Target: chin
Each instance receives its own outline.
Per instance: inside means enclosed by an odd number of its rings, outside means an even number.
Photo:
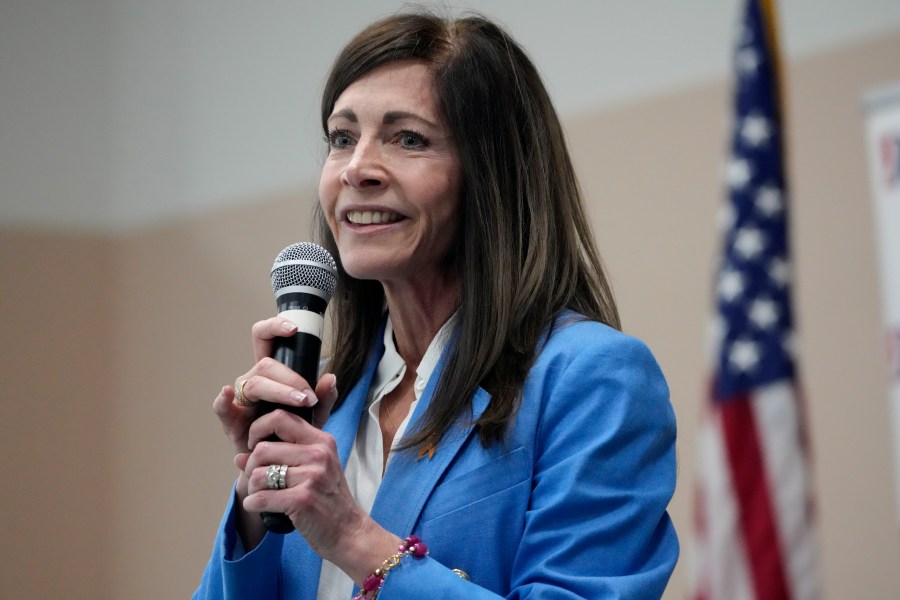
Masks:
[[[342,264],[345,272],[353,278],[363,280],[380,280],[385,278],[389,278],[391,273],[396,270],[390,266],[383,263],[370,260],[356,260],[351,257],[349,260],[343,260]]]

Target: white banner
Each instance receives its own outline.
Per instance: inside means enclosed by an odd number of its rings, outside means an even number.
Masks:
[[[898,523],[900,523],[900,84],[874,91],[866,97],[868,151],[876,228],[880,250],[880,259],[882,278],[884,323],[889,370],[890,401],[894,440],[895,490]]]

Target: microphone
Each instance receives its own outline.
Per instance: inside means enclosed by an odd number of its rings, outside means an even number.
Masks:
[[[276,337],[273,341],[275,359],[295,371],[314,387],[317,381],[324,324],[324,312],[336,288],[336,265],[332,256],[321,246],[307,241],[287,246],[276,258],[271,271],[271,278],[278,314],[297,325],[298,331],[291,337]],[[286,515],[278,513],[261,513],[266,529],[275,533],[288,533],[294,529],[290,520]],[[293,407],[262,401],[257,404],[260,416],[279,408],[300,416],[309,423],[312,419],[313,407]],[[272,441],[279,439],[272,435]]]

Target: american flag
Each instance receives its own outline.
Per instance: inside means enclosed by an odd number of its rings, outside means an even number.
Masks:
[[[794,323],[790,300],[791,272],[788,236],[788,207],[782,151],[777,49],[773,6],[765,0],[747,0],[740,24],[735,52],[734,128],[726,175],[728,192],[722,216],[723,244],[714,286],[716,311],[713,320],[712,373],[700,433],[695,515],[695,560],[692,572],[692,597],[696,600],[812,600],[820,597],[809,459],[793,335]]]

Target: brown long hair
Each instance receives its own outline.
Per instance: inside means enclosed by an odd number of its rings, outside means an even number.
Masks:
[[[337,58],[325,87],[321,108],[323,131],[339,95],[353,82],[378,67],[394,61],[417,59],[432,68],[437,99],[456,143],[463,176],[460,225],[447,267],[456,270],[461,282],[461,299],[454,335],[434,397],[417,432],[406,441],[406,448],[434,444],[459,416],[470,410],[472,393],[481,385],[493,396],[489,406],[477,422],[483,445],[499,439],[516,412],[525,377],[534,359],[537,344],[561,309],[568,308],[619,329],[619,315],[583,208],[582,199],[559,120],[537,70],[518,44],[500,27],[479,14],[448,20],[427,12],[392,15],[369,26],[352,39]],[[338,263],[338,286],[332,305],[333,357],[331,367],[345,394],[361,375],[381,320],[384,298],[380,282],[354,279],[344,272],[333,236],[319,210],[319,241],[334,254]]]

